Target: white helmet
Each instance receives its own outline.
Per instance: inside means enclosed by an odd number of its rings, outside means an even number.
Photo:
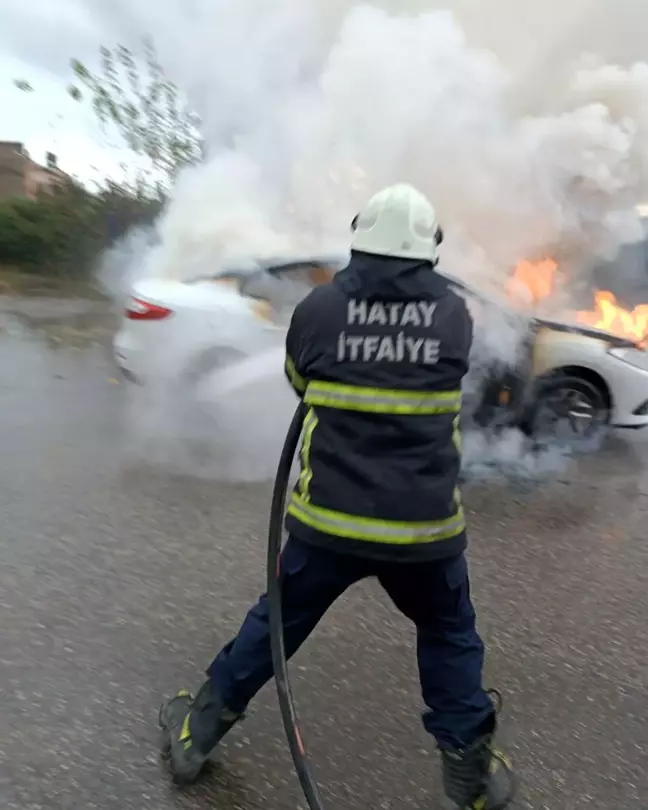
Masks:
[[[362,212],[353,220],[352,227],[354,234],[351,247],[354,250],[387,256],[426,260],[436,264],[438,248],[443,239],[443,233],[438,224],[435,209],[425,196],[410,184],[397,184],[380,191],[371,198]]]

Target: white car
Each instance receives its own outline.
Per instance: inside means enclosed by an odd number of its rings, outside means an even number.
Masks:
[[[217,278],[187,282],[144,280],[136,283],[114,342],[115,361],[127,378],[144,384],[161,372],[176,379],[179,385],[198,385],[206,375],[265,349],[281,346],[293,307],[314,286],[329,280],[342,264],[337,261],[300,261],[264,267],[255,273],[229,273]],[[488,360],[475,364],[480,378],[466,399],[467,417],[482,426],[515,425],[534,435],[567,431],[567,438],[589,437],[607,425],[626,428],[640,428],[648,425],[648,353],[637,343],[591,328],[533,318],[524,320],[526,337],[515,363]],[[480,294],[461,286],[468,299],[484,300]],[[476,351],[482,346],[476,329]]]
[[[482,378],[477,400],[469,409],[470,418],[482,427],[513,425],[536,437],[550,436],[568,441],[597,436],[606,426],[637,429],[648,425],[648,352],[634,342],[594,329],[546,320],[531,319],[529,333],[517,364],[508,366],[497,364]]]
[[[541,399],[549,398],[553,401],[561,397],[566,404],[576,407],[575,415],[584,418],[586,426],[590,419],[598,417],[601,422],[620,428],[640,428],[648,425],[648,353],[641,345],[593,329],[565,327],[559,324],[547,322],[537,322],[538,326],[532,352],[531,372],[544,395]]]
[[[211,372],[265,349],[283,344],[292,309],[314,285],[329,280],[340,266],[331,263],[294,261],[265,267],[255,272],[225,273],[216,277],[187,282],[146,279],[136,282],[124,312],[121,326],[113,341],[115,361],[126,379],[143,384],[161,375],[176,374],[179,382],[194,384]]]

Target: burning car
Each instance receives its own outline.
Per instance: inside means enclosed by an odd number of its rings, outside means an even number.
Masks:
[[[518,427],[534,437],[561,436],[569,441],[595,436],[607,426],[638,428],[648,425],[648,355],[642,343],[648,330],[648,306],[632,313],[619,307],[611,294],[598,293],[594,311],[577,313],[567,322],[527,315],[503,303],[490,301],[482,294],[452,279],[473,310],[476,324],[475,361],[465,392],[465,419],[483,428]],[[144,382],[153,375],[152,358],[177,371],[178,386],[197,386],[206,376],[265,347],[281,346],[293,307],[315,286],[331,279],[342,262],[305,260],[265,265],[254,272],[229,273],[213,278],[184,282],[147,279],[136,283],[114,342],[115,360],[127,378]],[[509,324],[515,352],[506,359],[491,351],[479,333],[496,317]],[[539,265],[521,264],[511,282],[524,282],[525,271],[542,294],[550,283],[555,263],[548,261]]]
[[[314,286],[330,279],[340,266],[333,263],[308,260],[259,266],[257,271],[226,272],[215,277],[199,278],[187,282],[155,279],[143,279],[135,283],[123,314],[122,324],[113,341],[114,357],[125,378],[134,382],[145,383],[161,376],[173,376],[181,386],[194,386],[211,373],[275,345],[282,345],[293,308]]]
[[[648,354],[640,342],[589,326],[532,317],[517,328],[518,341],[514,362],[492,359],[477,364],[477,384],[472,387],[474,394],[467,404],[467,418],[482,428],[517,427],[537,439],[550,438],[572,443],[597,437],[609,426],[621,428],[641,428],[648,424]],[[479,324],[477,330],[475,349],[479,355]],[[520,316],[511,313],[510,318],[517,320]]]
[[[541,316],[543,302],[550,300],[558,285],[558,264],[550,258],[539,262],[520,261],[507,285],[508,300],[514,300],[522,290],[534,314],[528,316],[528,333],[520,343],[521,359],[500,372],[499,383],[505,378],[513,380],[510,395],[506,389],[498,394],[498,379],[482,389],[484,396],[476,412],[478,420],[493,419],[493,396],[503,396],[507,401],[506,413],[509,419],[534,437],[546,434],[571,440],[595,436],[608,425],[620,428],[641,428],[647,424],[648,404],[646,400],[648,319],[648,305],[643,304],[627,310],[610,290],[596,289],[593,294],[593,309],[565,311],[562,318]],[[644,241],[626,246],[614,262],[607,263],[607,278],[628,277],[626,265],[633,264],[637,292],[645,293],[648,282],[648,237]],[[604,280],[606,264],[602,263],[590,273]]]

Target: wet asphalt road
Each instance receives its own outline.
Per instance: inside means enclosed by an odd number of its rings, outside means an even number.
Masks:
[[[0,300],[0,516],[3,533],[0,542],[0,806],[5,810],[286,809],[304,806],[281,731],[273,686],[264,690],[245,724],[235,730],[225,746],[223,764],[198,786],[183,794],[172,788],[157,756],[156,711],[161,698],[182,685],[196,686],[214,651],[230,637],[263,582],[265,522],[269,498],[268,485],[226,486],[130,461],[123,439],[124,384],[117,384],[105,342],[109,322],[86,310],[91,304]],[[604,451],[530,493],[513,493],[496,484],[469,487],[465,495],[471,518],[473,590],[488,651],[487,679],[506,695],[502,737],[523,783],[517,807],[552,810],[645,808],[648,800],[648,473],[648,442],[631,435],[630,442],[615,437]],[[421,727],[412,631],[369,582],[353,591],[335,607],[292,665],[306,739],[330,808],[440,808],[437,758]]]

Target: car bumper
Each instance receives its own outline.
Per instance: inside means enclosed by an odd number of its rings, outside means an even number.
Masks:
[[[615,365],[610,387],[612,399],[612,408],[611,425],[618,428],[636,429],[648,426],[648,370],[644,369],[620,360]]]
[[[113,353],[114,361],[122,377],[127,381],[138,384],[142,384],[144,377],[142,371],[141,356],[142,352],[127,338],[129,337],[120,332],[115,337],[113,343]]]

